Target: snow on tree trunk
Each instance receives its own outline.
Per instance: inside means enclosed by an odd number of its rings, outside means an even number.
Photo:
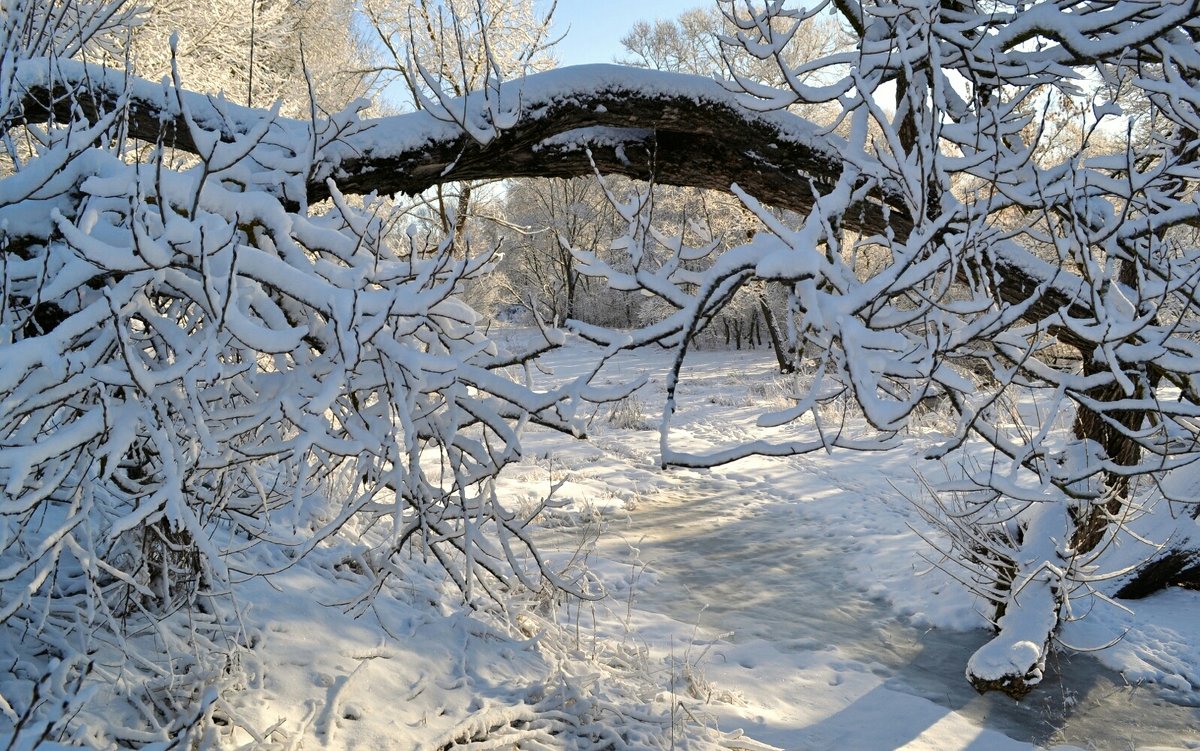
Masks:
[[[1062,504],[1049,501],[1036,507],[1030,516],[1024,539],[1029,542],[1018,550],[1010,585],[996,621],[997,635],[970,657],[966,670],[968,681],[980,692],[998,690],[1017,698],[1023,697],[1042,680],[1053,634],[1057,630],[1068,584],[1064,581],[1063,572],[1069,565],[1069,551],[1062,550],[1059,542],[1067,538],[1073,526]]]

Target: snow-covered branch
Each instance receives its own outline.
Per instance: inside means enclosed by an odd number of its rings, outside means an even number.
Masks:
[[[453,106],[479,132],[495,133],[485,141],[478,140],[456,122],[424,111],[319,128],[319,154],[303,185],[282,184],[274,191],[288,203],[313,202],[328,196],[327,178],[334,178],[343,193],[415,194],[450,181],[523,177],[569,177],[605,173],[727,191],[735,182],[764,202],[795,210],[806,210],[821,187],[831,185],[844,168],[840,141],[806,120],[783,113],[760,113],[747,109],[717,82],[702,77],[605,65],[590,65],[551,71],[503,83],[498,104],[478,93]],[[211,97],[165,89],[162,85],[130,78],[122,72],[74,62],[38,59],[24,62],[17,77],[23,92],[22,107],[5,124],[70,120],[80,115],[92,122],[119,106],[128,111],[128,132],[140,139],[197,154],[206,146],[196,142],[193,124],[227,142],[257,126],[270,114]],[[309,142],[311,123],[274,117],[264,138],[249,158],[268,171],[302,155],[301,146]],[[857,205],[858,227],[868,232],[905,231],[905,209],[878,174],[875,183]],[[495,106],[509,113],[512,122],[499,129],[491,120]]]

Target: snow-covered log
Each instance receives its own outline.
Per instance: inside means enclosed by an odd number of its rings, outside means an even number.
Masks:
[[[1018,546],[1008,590],[1002,594],[1002,608],[996,622],[997,635],[972,655],[966,668],[967,680],[980,692],[998,690],[1018,698],[1024,696],[1042,679],[1053,636],[1057,629],[1069,584],[1064,581],[1064,573],[1069,567],[1069,552],[1060,550],[1060,543],[1072,526],[1061,504],[1043,503],[1032,511],[1025,534],[1027,544]]]

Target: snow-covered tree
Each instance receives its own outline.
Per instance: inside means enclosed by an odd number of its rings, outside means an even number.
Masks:
[[[714,2],[684,12],[675,19],[638,20],[621,40],[625,53],[620,60],[621,64],[721,78],[737,77],[764,86],[783,88],[787,87],[786,73],[779,61],[785,61],[791,66],[826,57],[850,45],[852,39],[835,19],[818,16],[810,17],[792,31],[790,44],[776,56],[757,56],[737,42],[738,26]],[[827,122],[836,116],[837,109],[825,103],[794,102],[791,109],[797,114],[816,121]]]
[[[787,86],[783,67],[775,57],[756,57],[736,42],[737,24],[715,5],[686,11],[677,18],[637,22],[621,40],[626,52],[624,64],[666,71],[731,79],[773,87]],[[699,228],[704,239],[692,238],[702,244],[712,242],[720,249],[739,244],[764,227],[757,217],[726,190],[702,190],[683,188],[653,194],[653,208],[659,228],[683,240],[691,227]],[[743,286],[708,322],[702,338],[741,349],[744,341],[750,346],[769,341],[777,356],[781,372],[793,371],[778,324],[775,309],[788,296],[780,286],[760,280]],[[793,30],[792,41],[780,57],[789,61],[807,61],[832,54],[847,45],[847,35],[832,19],[808,18]],[[836,118],[837,109],[824,102],[810,103],[794,102],[789,111],[816,122],[829,123]],[[661,217],[673,214],[674,231]],[[652,306],[661,316],[672,307]]]
[[[570,180],[535,180],[514,181],[505,192],[503,208],[505,246],[504,259],[500,265],[505,293],[500,302],[523,307],[547,321],[562,321],[575,318],[593,320],[592,312],[584,310],[589,297],[588,280],[576,268],[572,248],[583,248],[601,253],[619,234],[614,212],[609,205],[601,185],[593,178],[577,178]]]
[[[547,69],[555,65],[552,46],[556,40],[550,34],[554,4],[540,13],[531,0],[364,0],[362,11],[378,44],[376,68],[407,88],[411,107],[425,108],[440,96],[459,96],[505,79]]]
[[[364,604],[390,580],[404,577],[409,555],[437,562],[468,604],[519,586],[578,588],[544,563],[528,538],[527,518],[498,503],[492,479],[521,453],[516,431],[526,420],[575,433],[574,405],[582,398],[620,398],[587,389],[587,376],[554,392],[535,391],[521,381],[519,366],[533,354],[507,352],[482,336],[460,290],[494,261],[488,248],[467,257],[452,253],[453,237],[431,243],[421,231],[385,232],[392,216],[379,198],[347,199],[323,173],[324,156],[369,153],[374,128],[351,111],[295,120],[163,84],[85,62],[85,43],[101,43],[121,3],[78,6],[58,17],[34,0],[6,5],[0,128],[10,149],[12,169],[0,182],[0,658],[11,671],[0,695],[1,737],[22,748],[45,739],[105,747],[128,743],[200,745],[221,691],[240,682],[237,653],[249,647],[231,592],[246,578],[283,570],[350,525],[391,531],[380,542],[352,544],[346,564],[364,577]],[[446,133],[445,123],[424,116],[412,133]],[[70,23],[95,31],[92,40],[57,31]],[[90,705],[94,686],[104,686],[112,700]],[[181,165],[166,156],[174,148],[195,156]]]
[[[189,90],[224,95],[229,101],[248,106],[269,107],[277,100],[283,100],[283,113],[301,117],[309,115],[312,97],[319,106],[335,111],[370,93],[374,77],[367,69],[367,49],[355,30],[350,0],[221,0],[199,3],[185,0],[156,0],[141,13],[139,24],[130,28],[128,51],[134,74],[152,81],[171,76],[174,67]]]
[[[832,4],[858,36],[857,50],[797,63],[783,53],[804,20],[828,7],[726,5],[746,53],[782,63],[783,91],[740,77],[740,92],[700,77],[611,66],[488,81],[465,98],[440,88],[420,112],[372,120],[353,112],[295,120],[89,64],[90,44],[102,45],[120,4],[72,6],[91,38],[71,34],[37,1],[6,4],[1,127],[14,167],[0,182],[0,649],[15,675],[0,712],[27,737],[116,745],[115,727],[137,725],[139,743],[185,739],[201,725],[244,645],[224,593],[263,569],[245,551],[271,545],[282,568],[356,519],[390,530],[385,543],[357,549],[346,565],[378,583],[403,575],[405,552],[437,559],[467,599],[541,576],[568,588],[530,547],[524,519],[497,502],[491,478],[520,455],[519,427],[528,421],[574,432],[577,401],[620,398],[581,379],[546,394],[528,387],[511,368],[531,356],[504,352],[482,334],[457,291],[492,262],[487,252],[452,253],[453,238],[386,230],[392,217],[376,196],[471,180],[606,174],[733,192],[766,228],[735,247],[673,239],[633,206],[622,259],[579,254],[587,272],[659,301],[668,314],[632,334],[572,322],[578,333],[617,348],[664,343],[678,348],[664,427],[662,463],[706,467],[754,454],[886,449],[904,441],[908,417],[925,396],[943,394],[960,418],[934,456],[962,467],[960,483],[935,489],[952,536],[948,555],[991,606],[999,634],[970,661],[969,677],[978,688],[1022,693],[1038,682],[1054,632],[1090,590],[1116,529],[1154,493],[1170,493],[1169,472],[1197,459],[1196,170],[1198,13],[1187,3],[974,4],[951,1]],[[689,342],[746,285],[760,281],[787,286],[789,350],[816,375],[790,408],[761,416],[762,426],[793,425],[793,437],[690,453],[672,447],[670,428]],[[1081,83],[1105,93],[1081,112],[1080,133],[1135,132],[1118,152],[1080,147],[1065,157],[1044,158],[1020,106],[1048,88],[1078,97]],[[130,714],[82,729],[81,683],[125,690]],[[846,139],[785,110],[796,103],[836,103]],[[1144,98],[1144,122],[1129,127],[1117,102],[1130,86]],[[160,156],[170,146],[197,157],[175,169]],[[798,225],[784,223],[767,205],[798,213]],[[1078,353],[1073,363],[1046,354],[1064,345]]]
[[[839,0],[814,7],[726,3],[726,17],[737,29],[726,38],[750,55],[779,65],[783,90],[732,71],[745,107],[767,113],[802,104],[836,103],[848,138],[837,143],[838,163],[807,171],[812,185],[799,228],[774,221],[758,201],[781,202],[743,183],[738,191],[771,231],[713,260],[695,293],[695,274],[662,273],[640,281],[597,264],[621,288],[636,284],[672,301],[679,312],[671,325],[648,328],[644,341],[672,339],[684,350],[691,335],[749,280],[769,280],[791,286],[790,349],[814,361],[819,377],[791,410],[762,417],[763,425],[808,421],[814,438],[778,444],[756,444],[700,455],[672,452],[664,435],[664,463],[708,466],[752,453],[789,454],[822,448],[883,449],[898,441],[914,408],[929,395],[945,395],[959,415],[958,429],[931,456],[960,466],[961,481],[934,489],[936,516],[950,533],[947,557],[991,608],[998,635],[972,658],[967,671],[973,686],[1021,695],[1039,681],[1059,623],[1083,611],[1103,568],[1103,554],[1124,522],[1165,489],[1161,479],[1196,458],[1194,344],[1197,321],[1193,284],[1195,204],[1197,14],[1193,3],[1076,3],[864,2]],[[858,36],[857,50],[807,60],[787,56],[805,22],[831,6]],[[1075,120],[1076,143],[1049,142],[1027,113],[1083,99],[1087,105],[1055,113]],[[850,412],[840,425],[823,425],[818,404],[840,398]],[[1137,122],[1128,119],[1120,104],[1131,90],[1146,103]],[[777,142],[760,142],[756,156],[779,165]]]
[[[402,90],[401,105],[431,112],[452,123],[462,116],[449,103],[468,92],[498,87],[503,81],[552,68],[557,64],[552,49],[556,40],[550,33],[555,3],[540,12],[533,0],[363,0],[361,10],[367,20],[376,52],[371,70],[381,75],[383,81],[394,85],[387,91]],[[463,239],[468,236],[467,223],[482,197],[468,181],[449,186],[436,185],[429,198],[444,232]]]

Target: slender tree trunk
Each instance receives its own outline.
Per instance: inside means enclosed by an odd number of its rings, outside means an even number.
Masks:
[[[573,319],[577,317],[576,312],[576,295],[578,283],[578,274],[568,267],[565,274],[565,315],[566,319]]]
[[[766,328],[781,374],[789,374],[794,372],[794,368],[790,354],[785,347],[776,324],[776,320],[765,299],[760,297],[759,303],[764,319]]]
[[[466,226],[471,206],[472,192],[471,184],[465,182],[461,184],[461,189],[455,212],[453,229],[455,238],[454,246],[461,256],[467,256],[467,243]]]

